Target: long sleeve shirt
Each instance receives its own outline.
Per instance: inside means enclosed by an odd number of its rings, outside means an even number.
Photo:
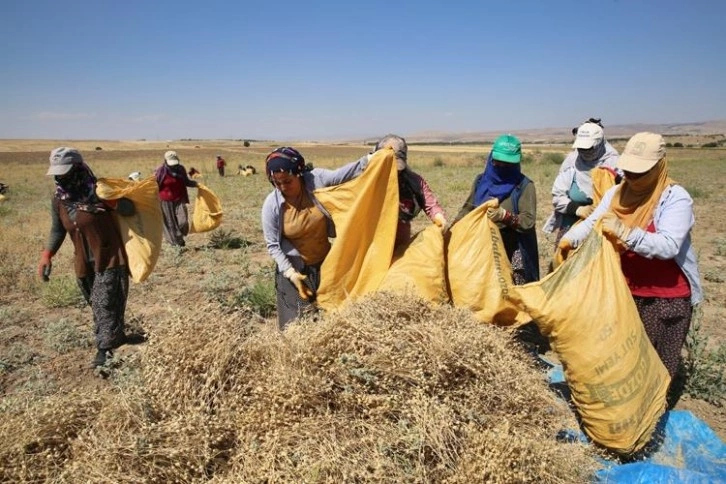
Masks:
[[[299,271],[304,265],[302,258],[297,250],[291,242],[283,236],[283,208],[285,201],[281,191],[276,188],[266,198],[263,204],[261,216],[263,232],[268,252],[276,263],[279,272],[283,273],[293,267]],[[328,237],[335,237],[335,228],[329,213],[317,200],[312,192],[317,189],[341,184],[360,175],[367,165],[369,158],[367,155],[358,160],[347,164],[340,168],[333,170],[317,168],[302,174],[303,187],[308,193],[309,197],[328,219]]]
[[[703,300],[703,294],[695,251],[692,246],[690,233],[695,221],[692,198],[684,188],[678,185],[672,185],[663,191],[653,217],[656,232],[650,232],[638,227],[632,229],[625,243],[629,250],[645,258],[674,259],[688,280],[691,290],[691,303],[695,305]],[[619,186],[615,186],[606,192],[601,202],[589,217],[571,228],[563,237],[571,242],[574,247],[578,247],[592,230],[597,220],[608,211]]]

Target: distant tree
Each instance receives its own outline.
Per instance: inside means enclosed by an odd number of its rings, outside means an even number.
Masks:
[[[709,142],[702,145],[703,148],[716,148],[720,145],[716,142]]]
[[[244,148],[245,147],[249,147],[250,146],[250,142],[247,140],[246,139],[243,143]]]
[[[95,148],[96,151],[101,151],[102,149],[102,147],[98,146],[96,147]]]
[[[683,143],[679,142],[675,142],[673,145],[673,147],[678,148],[682,148],[684,147]]]

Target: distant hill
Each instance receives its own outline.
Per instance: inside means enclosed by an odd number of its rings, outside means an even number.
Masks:
[[[605,134],[608,139],[628,138],[637,132],[648,131],[659,133],[665,136],[691,136],[726,135],[726,120],[668,124],[643,124],[611,125],[605,124]],[[502,131],[470,132],[459,133],[430,131],[411,134],[405,137],[409,143],[459,143],[492,142]],[[517,136],[524,142],[530,143],[545,142],[567,142],[572,140],[572,130],[574,126],[566,127],[516,130],[510,132]]]

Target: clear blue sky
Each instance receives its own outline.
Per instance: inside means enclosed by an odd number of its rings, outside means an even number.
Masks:
[[[424,131],[483,131],[572,126],[590,116],[600,116],[608,124],[693,122],[726,118],[726,1],[622,0],[578,1],[561,0],[483,1],[361,1],[203,1],[9,0],[3,4],[0,43],[0,138],[138,139],[217,138],[331,139],[373,137],[390,131],[409,136]]]

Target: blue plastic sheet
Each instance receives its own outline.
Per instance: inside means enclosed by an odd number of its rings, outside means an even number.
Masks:
[[[595,481],[601,483],[726,483],[726,446],[707,424],[688,411],[670,410],[664,415],[656,429],[651,450],[641,459],[633,462],[623,463],[607,460],[601,461],[604,467],[595,475]],[[565,383],[564,373],[561,366],[542,358],[551,367],[548,371],[548,376],[552,385],[561,385]],[[562,432],[562,439],[587,439],[583,432]]]

